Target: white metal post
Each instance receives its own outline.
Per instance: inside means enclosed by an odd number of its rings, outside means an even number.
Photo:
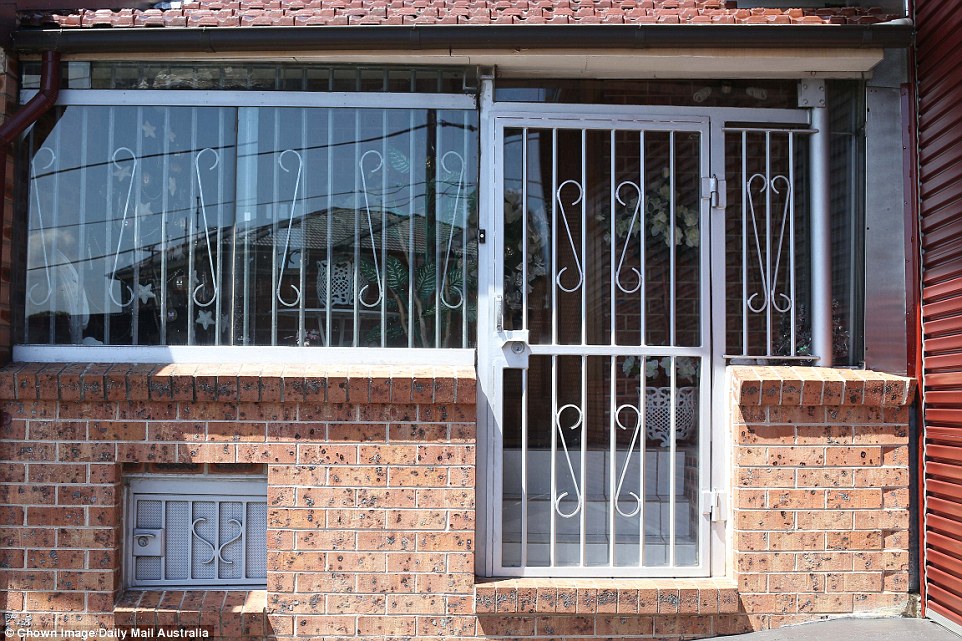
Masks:
[[[807,95],[808,106],[812,111],[812,128],[816,131],[810,136],[811,198],[811,252],[812,256],[811,293],[812,354],[817,357],[816,364],[823,367],[832,367],[833,348],[832,321],[831,225],[830,220],[829,168],[830,156],[830,123],[827,105],[827,95],[824,81],[807,80],[800,83],[799,92],[800,101]]]
[[[495,186],[500,182],[496,175],[501,152],[496,143],[495,121],[491,113],[494,89],[493,74],[484,73],[481,78],[481,90],[479,98],[479,173],[478,206],[479,228],[486,231],[487,243],[478,242],[478,297],[477,310],[478,414],[477,483],[482,495],[478,505],[485,507],[477,511],[476,537],[490,544],[478,546],[478,566],[485,575],[492,576],[495,568],[501,566],[500,528],[501,506],[499,475],[491,472],[501,467],[499,428],[498,424],[500,395],[496,394],[496,372],[501,374],[494,364],[494,332],[497,322],[494,317],[497,312],[495,301],[503,278],[494,257],[500,253],[493,250],[500,235],[498,218],[495,214],[497,197]]]

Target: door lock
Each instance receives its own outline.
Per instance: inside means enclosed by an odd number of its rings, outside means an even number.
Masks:
[[[509,331],[500,331],[499,336],[503,357],[508,368],[519,369],[528,369],[528,361],[531,351],[529,343],[529,332],[526,330],[511,330]]]
[[[509,337],[502,345],[502,350],[507,366],[513,369],[528,369],[528,362],[531,350],[526,340],[520,340]]]
[[[164,547],[164,529],[135,529],[133,535],[133,541],[132,552],[133,556],[162,556]]]

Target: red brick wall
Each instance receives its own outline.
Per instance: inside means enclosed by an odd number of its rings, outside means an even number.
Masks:
[[[10,366],[0,373],[0,397],[5,399],[0,439],[0,545],[1,608],[38,629],[66,626],[185,624],[201,622],[226,638],[265,633],[329,638],[383,630],[411,634],[442,625],[451,626],[473,609],[475,383],[473,370],[341,371],[302,368],[39,365]],[[121,464],[266,464],[268,468],[268,598],[246,593],[137,593],[122,600],[116,618],[113,609],[121,589]],[[424,615],[456,617],[449,623],[430,622]]]
[[[909,606],[908,583],[909,472],[908,467],[908,405],[913,397],[913,380],[862,371],[807,368],[765,368],[732,367],[733,419],[734,551],[740,598],[754,628],[773,627],[853,612],[901,613]]]
[[[901,609],[906,603],[907,490],[906,429],[909,381],[870,373],[842,373],[804,368],[733,368],[733,577],[684,580],[475,580],[475,385],[473,369],[383,371],[243,366],[19,365],[0,370],[3,419],[0,423],[0,605],[13,629],[29,621],[31,628],[106,626],[205,626],[217,637],[326,639],[413,637],[645,638],[680,639],[739,632],[845,613]],[[253,591],[157,591],[121,593],[121,494],[123,473],[205,463],[212,470],[268,469],[268,589]]]

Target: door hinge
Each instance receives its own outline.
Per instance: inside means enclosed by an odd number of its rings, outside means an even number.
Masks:
[[[708,516],[711,522],[722,522],[727,521],[728,505],[728,493],[724,491],[714,490],[702,492],[702,514]]]
[[[712,208],[724,208],[726,205],[726,192],[727,186],[725,180],[719,178],[715,175],[702,179],[703,185],[702,193],[704,194],[702,198],[708,199]]]

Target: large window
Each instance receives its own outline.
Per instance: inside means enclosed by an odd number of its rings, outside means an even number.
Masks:
[[[26,197],[27,248],[21,343],[53,345],[245,345],[272,346],[471,347],[475,343],[477,248],[477,114],[471,109],[415,108],[169,106],[92,104],[60,107],[35,125],[22,145],[29,188]]]

